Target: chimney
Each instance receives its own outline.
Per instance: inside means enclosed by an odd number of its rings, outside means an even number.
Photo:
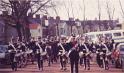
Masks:
[[[58,15],[56,18],[56,22],[59,23],[60,21],[60,17]]]
[[[32,13],[28,13],[29,18],[33,18],[33,17]]]
[[[8,15],[8,11],[2,11],[3,16],[4,15]]]
[[[74,21],[74,18],[69,18],[69,21]]]
[[[49,20],[54,20],[54,17],[49,17]]]
[[[58,16],[57,15],[56,20],[60,20],[60,17]]]
[[[45,20],[47,20],[47,18],[48,20],[47,15],[43,15],[42,19],[43,18]]]
[[[36,18],[39,19],[40,19],[40,14],[36,14]]]

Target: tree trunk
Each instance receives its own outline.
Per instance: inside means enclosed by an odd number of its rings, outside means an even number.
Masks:
[[[18,22],[17,21],[16,29],[18,33],[19,41],[22,42],[22,37],[21,24]]]
[[[30,33],[29,24],[27,24],[26,33],[26,40],[29,41],[30,41],[31,34]]]
[[[73,31],[72,30],[72,28],[73,26],[71,24],[71,36]]]
[[[25,31],[25,37],[26,41],[30,41],[30,37],[31,37],[29,25],[28,17],[25,17],[25,23],[26,21],[25,26],[26,24]]]

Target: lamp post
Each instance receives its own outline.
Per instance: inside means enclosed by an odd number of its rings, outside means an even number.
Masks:
[[[80,31],[79,27],[80,28],[81,27],[81,23],[78,18],[77,20],[76,18],[75,22],[77,27],[78,33],[79,34],[81,34]]]
[[[56,36],[60,36],[59,28],[60,18],[58,15],[56,18],[56,24],[57,28],[55,29],[57,29]]]
[[[73,32],[73,27],[75,20],[74,22],[74,18],[69,18],[69,24],[71,27],[71,36]]]

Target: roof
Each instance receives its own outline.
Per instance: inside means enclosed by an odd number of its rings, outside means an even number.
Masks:
[[[30,23],[35,24],[41,24],[41,19],[34,18],[30,18],[29,21]]]
[[[39,25],[40,24],[29,24],[30,29],[37,29]]]

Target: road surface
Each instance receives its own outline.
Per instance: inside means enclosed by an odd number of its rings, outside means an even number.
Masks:
[[[67,65],[67,70],[66,71],[60,70],[60,64],[58,63],[53,64],[49,67],[48,67],[46,62],[44,65],[44,70],[43,71],[38,69],[37,66],[36,62],[35,64],[31,65],[33,64],[30,64],[23,68],[18,68],[18,70],[16,71],[12,71],[10,67],[8,67],[0,68],[0,73],[70,73],[70,64]],[[104,70],[103,68],[99,68],[96,64],[92,64],[91,67],[91,69],[89,70],[84,70],[83,66],[79,66],[79,73],[119,73],[124,73],[124,72],[122,72],[122,70],[121,69],[111,68],[108,70]]]

